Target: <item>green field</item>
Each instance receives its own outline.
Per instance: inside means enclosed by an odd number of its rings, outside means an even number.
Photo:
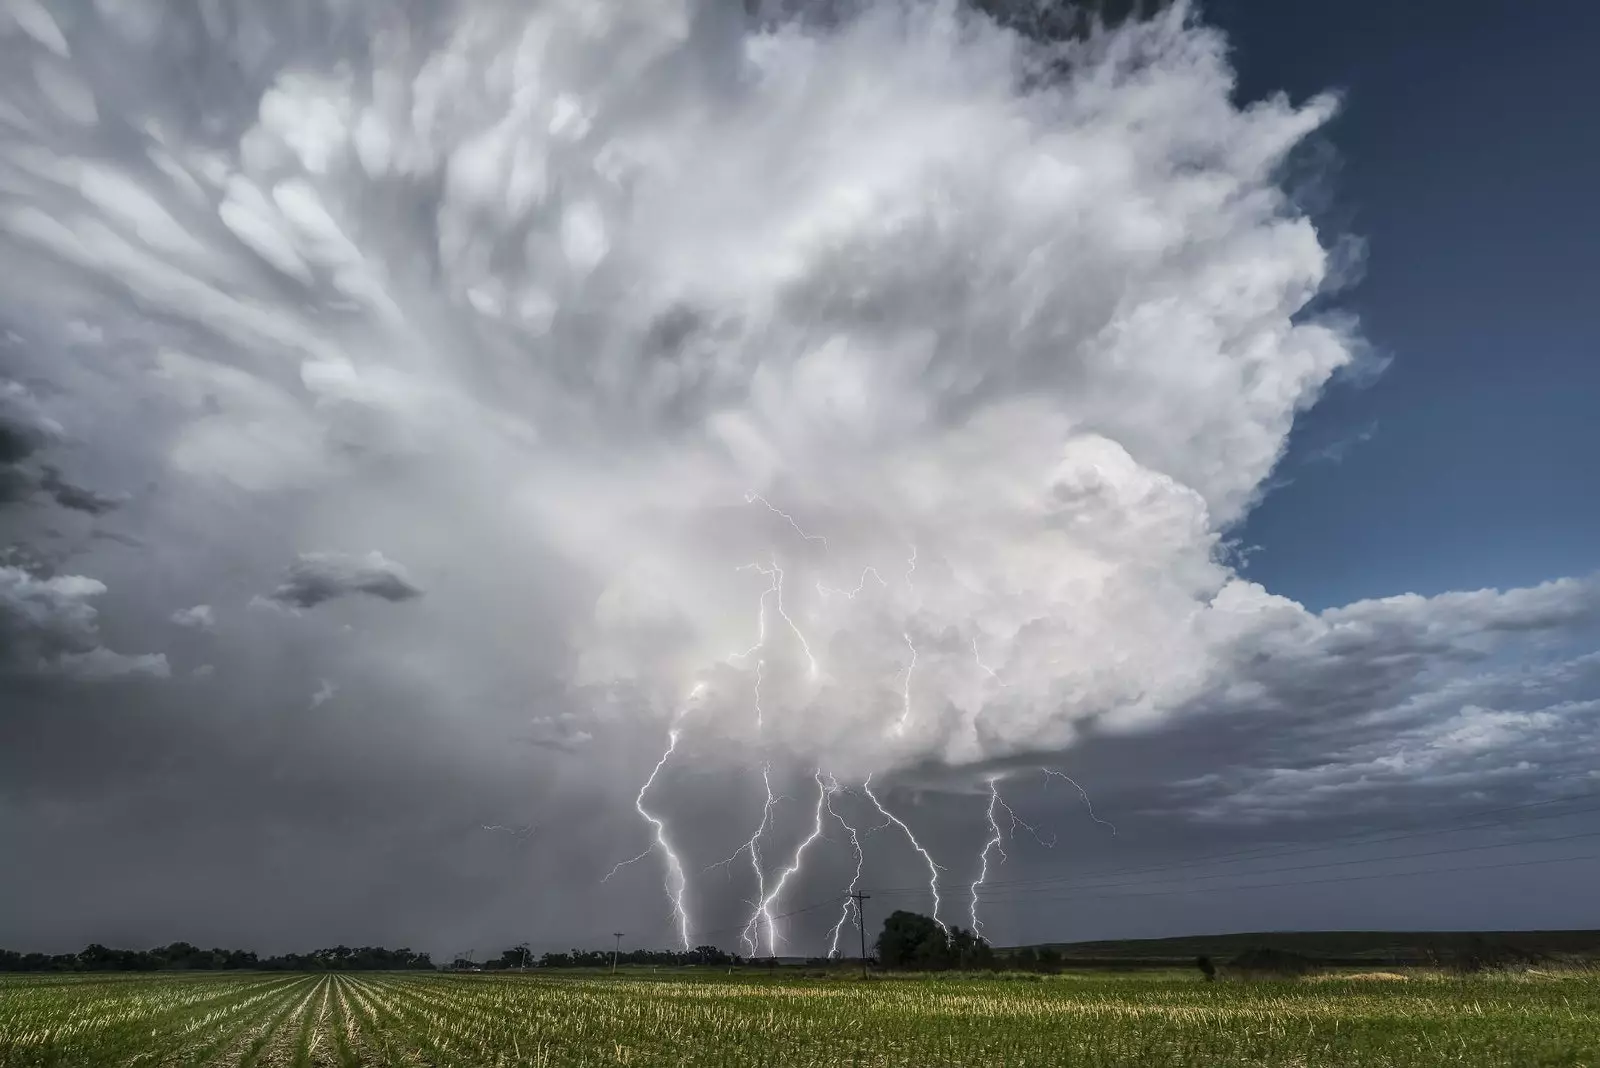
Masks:
[[[0,979],[0,1066],[315,1065],[694,1065],[923,1066],[1270,1065],[1277,1066],[1600,1065],[1600,978],[1590,973],[1469,976],[1325,976],[1297,981],[1205,983],[1186,975],[873,979],[669,975],[577,976],[404,974],[31,976]]]

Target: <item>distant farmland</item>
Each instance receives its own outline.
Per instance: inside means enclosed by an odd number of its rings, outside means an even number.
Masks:
[[[1159,966],[1190,963],[1202,955],[1223,962],[1249,950],[1267,948],[1292,953],[1326,964],[1412,966],[1450,965],[1474,953],[1560,963],[1600,963],[1600,930],[1469,932],[1374,932],[1352,931],[1264,932],[1151,939],[1115,940],[1052,944],[1068,966],[1092,963],[1142,963]]]
[[[848,979],[844,970],[764,976],[720,972],[604,975],[379,973],[353,975],[213,974],[38,975],[0,979],[0,1065],[9,1068],[169,1065],[284,1066],[693,1066],[1005,1066],[1278,1066],[1591,1065],[1600,1063],[1600,979],[1592,973],[1547,971],[1458,976],[1441,973],[1326,975],[1301,981],[1205,982],[1192,970],[1160,974]]]

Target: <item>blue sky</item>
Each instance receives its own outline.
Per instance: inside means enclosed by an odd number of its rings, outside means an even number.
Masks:
[[[1290,481],[1270,494],[1241,531],[1244,541],[1263,547],[1250,561],[1250,576],[1315,608],[1391,593],[1517,585],[1593,570],[1600,563],[1599,422],[1592,413],[1600,388],[1600,270],[1593,251],[1600,224],[1600,129],[1591,118],[1600,87],[1592,46],[1600,37],[1600,5],[1575,2],[1390,3],[1376,0],[1310,4],[1211,0],[1203,14],[1230,34],[1246,99],[1283,87],[1297,100],[1326,88],[1341,91],[1346,107],[1325,134],[1338,159],[1323,222],[1361,236],[1368,244],[1364,278],[1343,300],[1378,353],[1393,360],[1385,374],[1366,389],[1334,388],[1300,424],[1279,475]],[[1352,443],[1337,464],[1313,456],[1338,442]]]

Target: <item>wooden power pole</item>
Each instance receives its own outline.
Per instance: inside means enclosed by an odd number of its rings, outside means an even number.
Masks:
[[[614,932],[615,945],[611,965],[611,973],[614,975],[617,969],[618,956],[620,949],[620,939],[624,933],[622,932]]]
[[[864,979],[868,976],[868,962],[865,938],[865,919],[863,902],[871,896],[857,892],[853,892],[849,895],[854,901],[857,908],[858,929],[860,933],[862,966]]]

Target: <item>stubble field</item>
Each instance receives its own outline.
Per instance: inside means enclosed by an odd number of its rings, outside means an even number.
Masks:
[[[489,1066],[643,1065],[934,1066],[1271,1065],[1275,1066],[1600,1065],[1600,979],[1592,975],[1370,978],[1206,984],[1187,977],[1060,976],[1040,981],[951,978],[861,980],[700,976],[555,977],[528,975],[166,975],[0,978],[0,1066],[46,1066]]]

